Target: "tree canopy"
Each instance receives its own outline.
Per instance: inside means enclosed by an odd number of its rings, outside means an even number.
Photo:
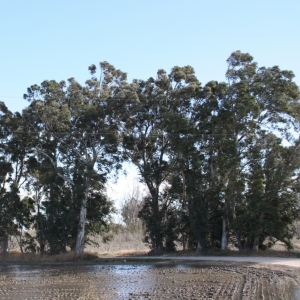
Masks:
[[[88,67],[91,77],[82,85],[73,78],[64,81],[46,80],[39,85],[35,84],[29,87],[24,97],[30,104],[20,113],[11,113],[4,103],[0,102],[0,236],[3,254],[7,252],[9,237],[17,238],[21,251],[57,253],[67,251],[68,247],[77,253],[82,253],[90,236],[108,230],[111,215],[114,210],[113,203],[106,194],[105,185],[111,173],[117,173],[125,160],[137,166],[141,182],[148,188],[148,193],[139,204],[139,216],[145,227],[145,239],[154,253],[175,250],[178,243],[187,248],[199,251],[211,248],[227,249],[230,243],[241,249],[266,249],[272,247],[277,240],[283,242],[287,248],[292,248],[292,239],[295,234],[295,223],[299,218],[300,168],[300,140],[299,135],[300,115],[299,88],[293,80],[293,72],[274,67],[259,67],[250,54],[237,51],[230,55],[224,82],[211,81],[202,86],[191,66],[180,67],[176,66],[168,73],[164,70],[158,70],[156,77],[128,82],[126,74],[106,62],[99,63],[99,76],[96,64]],[[126,216],[130,216],[129,208],[136,203],[132,200],[126,207]],[[29,235],[28,229],[34,229],[35,235]]]

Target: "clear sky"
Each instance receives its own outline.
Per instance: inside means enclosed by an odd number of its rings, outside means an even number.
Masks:
[[[4,101],[11,111],[20,110],[26,106],[27,102],[20,98],[7,98],[3,96],[22,97],[29,85],[41,83],[45,79],[65,80],[73,76],[82,84],[89,78],[87,67],[105,60],[127,73],[130,80],[134,78],[145,79],[155,76],[158,69],[162,68],[168,71],[174,66],[192,65],[195,69],[197,76],[203,84],[210,80],[225,81],[226,60],[233,51],[238,50],[250,53],[260,66],[267,66],[279,65],[280,68],[294,71],[297,83],[300,84],[300,38],[300,0],[254,0],[250,1],[236,0],[184,0],[154,0],[150,1],[134,0],[113,0],[109,1],[99,0],[0,0],[0,101]]]
[[[46,79],[64,80],[73,77],[83,84],[89,77],[88,66],[105,60],[127,73],[130,80],[134,78],[145,79],[155,76],[158,69],[170,70],[175,65],[181,66],[190,65],[194,68],[199,79],[204,84],[210,80],[225,81],[226,60],[233,51],[238,50],[250,53],[260,66],[270,67],[276,65],[283,69],[292,70],[296,76],[295,80],[300,86],[300,0],[254,0],[250,1],[240,0],[154,0],[150,1],[136,0],[30,0],[0,0],[0,101],[4,101],[11,111],[21,111],[28,103],[21,98],[31,84],[39,84]]]

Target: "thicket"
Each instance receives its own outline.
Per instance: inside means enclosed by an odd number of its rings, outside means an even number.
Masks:
[[[90,236],[108,231],[114,207],[105,192],[105,185],[111,172],[117,173],[125,160],[136,166],[140,174],[140,179],[147,187],[149,193],[143,200],[138,216],[142,220],[146,234],[145,239],[155,253],[176,250],[176,243],[181,243],[184,249],[194,249],[198,251],[209,248],[227,249],[230,242],[240,249],[267,249],[277,241],[282,241],[288,248],[292,247],[291,239],[295,233],[294,222],[299,219],[300,115],[299,89],[293,80],[294,74],[276,67],[258,67],[249,54],[236,51],[229,56],[225,82],[210,81],[204,86],[199,82],[192,67],[174,67],[168,75],[163,69],[158,71],[155,79],[127,81],[126,74],[106,62],[100,63],[100,76],[95,65],[88,67],[92,77],[82,86],[73,77],[66,81],[46,80],[39,85],[31,85],[24,96],[30,103],[22,112],[11,113],[2,101],[0,105],[0,234],[2,253],[6,254],[9,237],[13,236],[18,240],[21,251],[56,253],[65,252],[67,247],[81,254]],[[137,226],[136,221],[130,214],[130,209],[136,213],[134,198],[127,206],[123,217],[128,226]],[[36,233],[33,237],[27,232],[32,227]]]

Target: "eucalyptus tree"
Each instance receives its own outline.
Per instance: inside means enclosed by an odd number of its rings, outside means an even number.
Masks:
[[[146,184],[149,192],[149,197],[145,197],[143,209],[140,214],[146,225],[149,241],[154,252],[158,253],[162,252],[167,243],[169,228],[168,222],[173,222],[175,199],[170,198],[165,192],[173,172],[174,165],[171,156],[171,136],[179,131],[173,127],[179,125],[179,119],[185,117],[190,105],[190,101],[199,85],[192,68],[188,66],[182,68],[174,67],[169,75],[163,70],[158,70],[156,79],[150,77],[147,81],[139,80],[134,80],[130,86],[132,94],[118,104],[121,109],[122,114],[122,118],[120,118],[121,130],[123,137],[123,146],[125,157],[138,167],[140,174],[140,180]]]
[[[192,181],[197,180],[198,184],[195,188],[191,187],[191,198],[192,208],[191,222],[194,233],[194,239],[198,234],[197,250],[201,250],[202,247],[217,247],[220,245],[222,208],[223,203],[224,183],[226,179],[226,171],[230,164],[225,150],[229,147],[225,128],[227,121],[227,117],[223,117],[220,113],[223,103],[226,98],[228,91],[227,85],[222,82],[210,81],[204,86],[203,90],[199,93],[192,110],[192,120],[195,130],[194,146],[196,151],[191,156],[199,159],[192,159],[191,169],[194,170],[195,175]]]
[[[20,233],[24,227],[28,229],[31,221],[31,212],[34,210],[33,201],[30,197],[21,197],[20,193],[20,189],[24,184],[28,176],[29,168],[29,162],[32,155],[32,150],[33,142],[27,130],[27,123],[20,113],[11,113],[2,101],[0,104],[0,137],[1,141],[0,152],[0,182],[1,186],[0,195],[0,234],[2,241],[2,250],[5,255],[7,253],[8,241],[10,237],[14,236],[17,240],[20,246],[21,251],[23,251],[22,246],[24,242]]]
[[[276,130],[278,136],[282,139],[290,137],[291,129],[292,125],[297,113],[291,110],[299,98],[299,91],[297,86],[293,81],[294,74],[290,71],[281,71],[277,66],[270,68],[262,67],[258,68],[251,55],[236,51],[228,58],[228,69],[226,75],[228,82],[228,94],[227,98],[224,102],[220,115],[224,114],[227,118],[226,127],[229,141],[231,145],[231,153],[227,152],[229,155],[227,159],[231,166],[228,169],[228,178],[227,187],[224,197],[224,218],[223,227],[230,227],[230,223],[234,224],[237,216],[236,210],[246,202],[249,185],[246,180],[249,172],[248,167],[250,163],[249,152],[252,147],[258,143],[261,143],[261,132],[271,132]],[[243,245],[241,239],[239,226],[231,226],[235,236],[239,248],[242,249]],[[224,243],[221,248],[225,249],[228,242],[224,234],[228,235],[228,230],[223,230],[223,239]],[[259,224],[265,213],[261,213],[260,217],[255,221]],[[253,245],[253,249],[257,249],[257,239]],[[243,213],[240,209],[238,213]],[[290,140],[293,144],[295,141]]]
[[[209,82],[203,89],[199,89],[194,99],[192,108],[186,116],[190,128],[185,135],[178,135],[172,144],[173,156],[179,175],[172,185],[172,192],[175,197],[186,199],[187,206],[181,208],[181,213],[186,210],[184,214],[184,229],[193,245],[197,244],[197,248],[217,246],[224,250],[228,247],[229,239],[235,239],[239,249],[244,249],[246,240],[240,236],[245,236],[245,230],[250,234],[240,221],[249,215],[246,209],[249,205],[251,191],[250,174],[254,170],[250,169],[252,148],[261,145],[263,130],[270,133],[275,130],[282,140],[286,140],[295,148],[298,140],[293,139],[292,131],[296,129],[295,125],[299,119],[299,89],[293,81],[293,74],[289,71],[281,71],[278,67],[266,68],[258,68],[250,55],[236,51],[228,58],[227,83]],[[259,239],[260,246],[268,238],[258,234],[252,242],[252,248],[257,249]],[[258,226],[264,217],[262,212],[259,218],[254,219],[257,225],[250,228],[263,228]],[[294,166],[294,173],[297,168],[297,160],[295,157],[290,163],[289,167]],[[292,214],[290,220],[295,220],[296,214]],[[287,222],[285,228],[292,225]],[[292,197],[290,202],[292,208],[293,202]]]
[[[81,86],[74,78],[70,78],[68,82],[44,81],[40,86],[32,85],[24,97],[31,102],[25,113],[32,117],[31,125],[33,131],[37,133],[39,142],[35,149],[37,153],[49,161],[55,169],[56,175],[62,179],[65,185],[70,192],[70,197],[77,198],[79,202],[80,211],[78,219],[75,251],[79,254],[83,252],[86,240],[86,230],[88,199],[93,198],[103,201],[103,194],[96,196],[96,188],[104,189],[104,185],[110,172],[113,168],[119,168],[120,158],[118,150],[117,128],[110,118],[108,101],[114,87],[122,84],[126,79],[126,74],[111,68],[109,64],[102,62],[101,67],[104,75],[100,83],[96,76],[86,81],[86,86]],[[105,209],[102,215],[102,222],[106,223],[104,214],[110,213],[112,209]],[[89,69],[94,74],[96,68],[93,64]]]
[[[184,247],[197,248],[198,251],[212,246],[220,238],[216,238],[216,233],[220,227],[215,224],[219,221],[219,204],[216,196],[218,187],[216,173],[217,174],[215,161],[218,156],[216,149],[217,141],[223,135],[219,135],[220,125],[217,121],[218,115],[219,102],[226,93],[226,84],[211,81],[202,88],[199,83],[194,93],[184,92],[185,97],[189,100],[189,106],[180,114],[176,114],[177,120],[172,123],[171,148],[171,155],[174,166],[173,174],[169,191],[173,197],[179,199],[180,207],[178,212],[181,216],[180,227],[180,239]]]
[[[300,207],[299,202],[300,183],[299,179],[300,165],[300,144],[298,139],[293,145],[287,146],[283,146],[280,138],[272,133],[267,133],[261,132],[260,141],[252,145],[248,152],[249,163],[246,178],[245,200],[237,208],[237,216],[232,226],[238,229],[243,248],[249,248],[254,250],[270,248],[279,240],[285,244],[288,249],[292,248],[292,238],[295,234],[295,223],[299,218]]]

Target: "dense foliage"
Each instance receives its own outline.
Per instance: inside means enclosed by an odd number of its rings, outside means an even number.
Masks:
[[[114,209],[105,192],[105,186],[110,172],[119,170],[123,161],[128,161],[136,166],[149,193],[143,200],[139,212],[146,234],[145,239],[155,253],[176,250],[176,243],[181,243],[184,249],[197,249],[218,248],[226,251],[230,242],[241,250],[246,248],[255,250],[269,248],[277,241],[282,241],[288,248],[292,247],[291,240],[295,233],[294,224],[299,218],[300,168],[300,142],[299,135],[300,115],[299,88],[293,81],[294,74],[290,71],[281,71],[278,66],[268,68],[258,67],[250,55],[236,51],[227,60],[226,82],[209,81],[204,87],[199,82],[192,67],[174,67],[168,75],[164,70],[158,70],[156,78],[128,82],[124,73],[105,62],[100,63],[100,77],[94,64],[88,68],[92,76],[83,87],[71,77],[67,82],[45,81],[38,85],[32,85],[24,96],[30,103],[21,113],[12,113],[0,102],[0,237],[4,255],[7,249],[8,238],[13,236],[18,240],[21,251],[32,251],[54,253],[64,252],[68,247],[78,253],[82,252],[89,236],[107,230],[110,216]],[[131,217],[131,209],[136,214],[135,202],[133,198],[124,207],[123,213],[131,227],[137,219]],[[35,235],[31,236],[27,231],[31,228],[35,229]]]

